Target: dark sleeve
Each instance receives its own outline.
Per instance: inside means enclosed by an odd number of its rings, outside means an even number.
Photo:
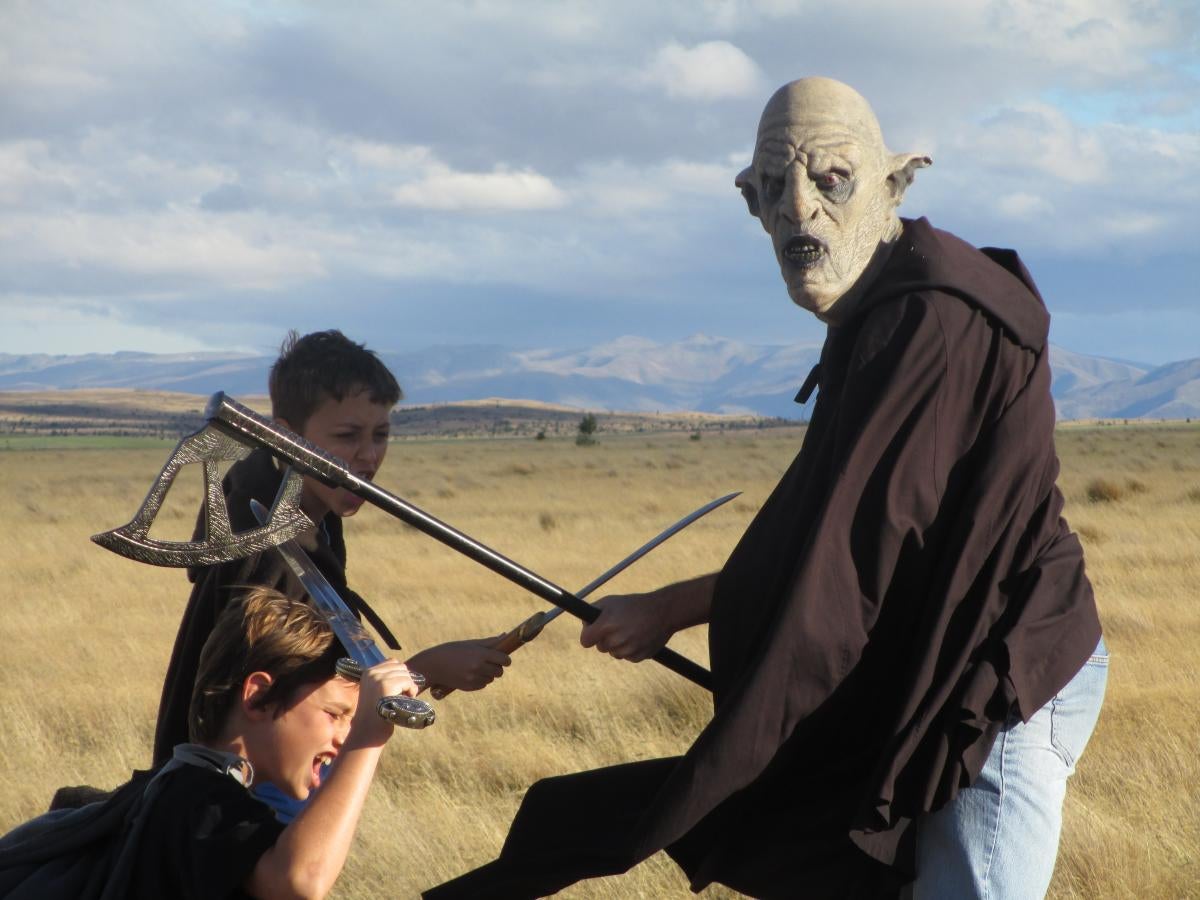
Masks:
[[[193,685],[196,677],[201,650],[213,628],[217,618],[230,600],[232,586],[242,583],[243,567],[235,562],[206,568],[200,572],[188,600],[179,628],[163,684],[155,733],[153,765],[157,767],[170,758],[173,746],[188,741],[188,713]]]
[[[262,856],[275,843],[284,828],[269,809],[229,776],[190,767],[175,772],[150,810],[133,878],[135,896],[193,898],[200,900],[244,896],[242,888]]]

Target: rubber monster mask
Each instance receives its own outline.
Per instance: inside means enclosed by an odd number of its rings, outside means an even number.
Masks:
[[[896,210],[917,169],[931,164],[931,158],[916,154],[891,154],[884,145],[878,121],[866,100],[849,86],[827,78],[811,77],[792,82],[779,89],[769,100],[760,119],[752,165],[735,179],[750,209],[770,236],[791,300],[832,325],[845,320],[883,262],[902,227]]]

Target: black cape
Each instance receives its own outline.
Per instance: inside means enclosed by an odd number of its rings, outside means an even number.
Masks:
[[[294,598],[305,598],[307,593],[276,551],[271,550],[227,563],[188,569],[189,578],[194,584],[178,631],[161,696],[154,743],[154,765],[158,765],[170,758],[173,747],[188,740],[187,720],[193,684],[197,673],[201,650],[217,619],[237,589],[253,585],[271,586]],[[259,449],[232,466],[222,482],[232,528],[235,533],[259,527],[249,505],[252,498],[270,508],[282,482],[282,473],[269,452]],[[347,557],[341,519],[331,512],[319,523],[317,548],[309,553],[313,561],[349,607],[360,617],[366,617],[390,648],[400,649],[395,637],[369,605],[347,585],[346,566]],[[199,514],[193,540],[201,540],[204,532],[204,509]]]
[[[1000,727],[1015,713],[1026,720],[1070,680],[1100,640],[1100,626],[1079,543],[1062,518],[1048,359],[1048,313],[1025,267],[1012,251],[974,248],[923,220],[908,221],[883,271],[850,322],[829,331],[818,369],[820,393],[800,452],[717,576],[710,627],[715,714],[686,755],[543,780],[528,791],[497,861],[426,893],[426,898],[543,896],[585,877],[619,873],[663,848],[685,869],[696,892],[714,881],[758,897],[884,897],[913,877],[913,819],[946,804],[979,773]]]
[[[194,745],[180,745],[172,759],[156,772],[140,771],[106,799],[76,809],[53,811],[22,825],[0,839],[0,898],[7,900],[159,900],[163,898],[238,898],[247,896],[241,886],[252,873],[261,855],[275,843],[284,826],[275,819],[273,812],[228,774],[229,767],[244,762],[237,756]]]

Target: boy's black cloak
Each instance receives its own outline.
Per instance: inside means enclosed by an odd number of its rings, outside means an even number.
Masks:
[[[1062,519],[1047,343],[1049,317],[1026,269],[1013,251],[976,249],[922,220],[908,221],[883,271],[851,321],[829,331],[817,373],[820,393],[801,451],[736,547],[716,581],[710,628],[715,716],[685,755],[544,780],[529,789],[498,860],[428,892],[426,898],[543,896],[585,877],[619,873],[663,848],[686,870],[695,891],[715,881],[759,897],[882,897],[913,876],[913,819],[943,806],[979,773],[1000,727],[1015,714],[1026,720],[1065,686],[1096,646],[1101,630],[1079,543]]]

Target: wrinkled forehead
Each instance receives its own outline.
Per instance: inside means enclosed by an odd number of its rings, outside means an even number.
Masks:
[[[756,168],[766,171],[775,171],[785,168],[798,158],[803,164],[815,160],[835,160],[855,169],[881,158],[882,144],[868,140],[864,141],[863,136],[841,123],[826,120],[815,122],[781,122],[774,126],[760,129],[754,153],[753,163]]]

